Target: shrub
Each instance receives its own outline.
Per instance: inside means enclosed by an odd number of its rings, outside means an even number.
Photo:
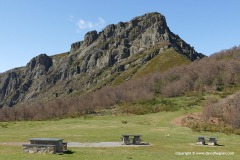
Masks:
[[[181,108],[179,107],[182,107],[177,104],[172,102],[172,101],[165,99],[152,99],[150,100],[146,100],[135,103],[130,103],[122,105],[119,107],[119,111],[122,113],[131,114],[141,115],[151,113],[156,113],[162,111],[175,111]]]

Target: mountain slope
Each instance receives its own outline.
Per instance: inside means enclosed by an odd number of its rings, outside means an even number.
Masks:
[[[154,70],[151,70],[152,66],[159,60],[153,57],[158,57],[163,53],[170,49],[185,59],[192,61],[204,57],[204,55],[198,53],[188,44],[178,36],[171,32],[168,27],[164,16],[156,12],[148,13],[142,16],[136,17],[128,22],[121,22],[109,25],[100,32],[95,31],[91,31],[86,34],[83,41],[76,42],[72,44],[69,52],[58,54],[59,55],[49,56],[42,54],[33,58],[25,67],[13,69],[1,74],[0,75],[0,106],[12,106],[20,102],[26,102],[32,100],[48,101],[60,96],[64,96],[87,93],[103,86],[113,84],[118,84],[133,77],[142,75],[159,70],[164,70],[158,68],[162,62],[158,62]],[[116,82],[119,76],[121,80]]]

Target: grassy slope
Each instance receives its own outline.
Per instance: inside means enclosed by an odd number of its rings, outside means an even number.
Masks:
[[[148,74],[161,71],[160,72],[166,71],[168,69],[185,64],[189,64],[191,61],[182,55],[177,52],[172,48],[163,52],[155,57],[144,66],[136,73],[135,77],[143,76]]]
[[[0,146],[0,159],[8,160],[31,159],[47,159],[51,160],[68,159],[80,159],[89,160],[93,159],[104,160],[118,160],[127,159],[148,160],[171,159],[221,159],[240,159],[239,150],[239,145],[240,137],[235,135],[228,135],[217,133],[200,133],[192,132],[189,128],[176,126],[170,122],[177,117],[192,112],[200,111],[200,107],[195,107],[189,110],[181,110],[174,112],[165,112],[153,114],[134,116],[127,115],[125,116],[98,116],[86,118],[70,119],[65,119],[53,121],[18,122],[4,123],[0,124],[6,128],[1,128],[0,142],[23,142],[32,137],[62,137],[68,142],[92,142],[115,141],[120,141],[120,134],[135,133],[142,134],[144,142],[148,142],[153,145],[149,147],[137,147],[95,148],[69,148],[74,154],[54,155],[45,155],[27,154],[21,153],[21,147],[13,146]],[[216,136],[219,140],[219,144],[226,145],[221,147],[203,147],[193,145],[197,135]],[[196,156],[179,156],[174,154],[177,152],[233,152],[236,154],[232,156],[223,155],[221,156],[194,155]],[[187,103],[188,97],[174,99],[175,102]],[[127,121],[127,124],[123,124],[122,121]],[[169,134],[171,136],[165,136]]]
[[[132,68],[128,70],[125,71],[115,78],[115,79],[112,84],[113,85],[118,85],[128,79],[139,77],[149,74],[157,72],[162,72],[167,70],[168,69],[185,64],[188,64],[192,62],[189,59],[182,55],[177,52],[172,48],[171,48],[164,51],[160,54],[155,57],[148,62],[142,67],[135,65],[137,66],[132,66]],[[148,51],[146,51],[141,55],[139,56],[146,55],[147,55],[159,48],[153,48]],[[132,59],[136,58],[137,57],[132,57]],[[140,55],[135,55],[138,56]]]

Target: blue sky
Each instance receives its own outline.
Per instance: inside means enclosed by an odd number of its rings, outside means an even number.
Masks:
[[[179,35],[183,39],[192,46],[199,52],[209,55],[215,52],[232,47],[236,45],[240,45],[240,23],[239,19],[240,11],[240,0],[201,0],[197,1],[191,0],[124,0],[119,1],[107,0],[15,0],[0,0],[0,72],[17,67],[24,66],[34,57],[42,53],[50,55],[69,51],[71,44],[77,41],[83,40],[85,33],[91,30],[96,30],[101,31],[107,24],[115,24],[121,21],[128,21],[137,16],[143,15],[148,12],[159,12],[165,15],[168,25],[172,32]]]

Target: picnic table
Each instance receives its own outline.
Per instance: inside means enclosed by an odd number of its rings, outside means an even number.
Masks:
[[[55,151],[59,153],[63,152],[63,150],[64,146],[62,146],[66,143],[63,143],[63,139],[59,138],[31,138],[29,139],[30,143],[30,144],[34,144],[45,145],[54,145],[55,147]]]
[[[203,136],[199,136],[197,139],[197,144],[200,145],[205,145],[206,141],[205,143],[205,137]]]
[[[203,136],[199,136],[197,139],[197,144],[200,145],[205,145],[206,143],[206,141],[208,141],[208,143],[206,144],[210,145],[213,145],[211,146],[217,145],[217,141],[216,137],[209,137]],[[207,140],[205,139],[209,139]]]
[[[139,145],[141,144],[141,136],[143,135],[135,134],[125,134],[121,136],[123,137],[122,138],[123,144],[130,145],[130,144]]]
[[[217,145],[217,141],[216,137],[210,137],[209,136],[208,145],[212,145],[213,146]]]

